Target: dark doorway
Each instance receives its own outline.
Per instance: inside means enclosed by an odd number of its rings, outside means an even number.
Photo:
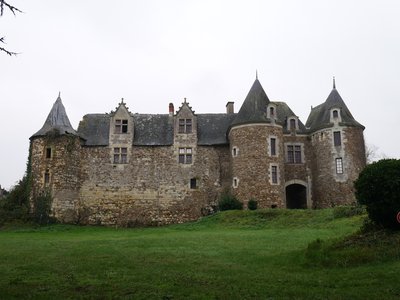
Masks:
[[[286,207],[290,209],[303,209],[307,208],[307,198],[306,187],[302,185],[298,184],[292,184],[286,187]]]

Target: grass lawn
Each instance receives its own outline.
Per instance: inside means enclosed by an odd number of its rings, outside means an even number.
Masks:
[[[381,259],[368,256],[366,260],[352,260],[343,255],[328,257],[324,251],[310,251],[320,241],[329,243],[355,233],[362,224],[364,216],[336,218],[332,209],[322,210],[278,210],[232,211],[217,214],[192,223],[156,228],[122,229],[99,227],[83,227],[67,225],[56,225],[44,227],[20,226],[0,229],[0,299],[204,299],[398,299],[400,295],[400,260],[396,258]],[[349,254],[353,258],[358,257],[357,249]],[[361,257],[364,248],[359,248]]]

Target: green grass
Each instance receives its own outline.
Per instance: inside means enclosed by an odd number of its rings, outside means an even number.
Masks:
[[[229,211],[204,218],[197,222],[158,228],[119,229],[113,228],[60,225],[37,227],[24,225],[10,226],[0,229],[0,299],[257,299],[395,299],[400,297],[400,262],[397,250],[383,252],[387,259],[381,259],[380,251],[390,248],[391,243],[400,243],[399,235],[379,232],[361,237],[355,234],[363,223],[364,216],[337,217],[332,209],[324,210],[277,210]],[[366,249],[373,254],[357,261],[358,254]],[[349,263],[342,263],[346,258]]]

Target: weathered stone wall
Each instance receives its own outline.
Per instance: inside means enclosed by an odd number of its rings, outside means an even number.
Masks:
[[[139,147],[133,146],[128,164],[110,164],[108,147],[84,147],[82,153],[82,188],[80,192],[79,217],[81,223],[131,226],[136,225],[156,225],[183,222],[196,219],[211,212],[217,201],[224,184],[229,181],[224,177],[229,175],[228,147],[197,147],[196,156],[202,159],[194,159],[192,165],[180,164],[173,146],[157,147]],[[191,188],[190,183],[191,179],[196,179],[197,188]]]
[[[365,153],[363,133],[362,128],[334,126],[336,127],[321,130],[313,134],[311,138],[314,155],[312,160],[313,180],[313,199],[314,207],[319,208],[329,207],[337,205],[352,204],[355,200],[353,182],[357,179],[359,173],[365,165]],[[334,146],[333,135],[333,131],[340,131],[342,140],[341,146]],[[335,158],[342,158],[343,162],[343,174],[337,174],[336,169]]]
[[[61,221],[66,222],[71,222],[75,220],[75,206],[79,199],[80,179],[80,141],[79,137],[73,136],[56,136],[39,137],[35,138],[31,141],[32,145],[32,155],[31,159],[32,175],[31,200],[46,190],[50,190],[53,198],[52,207],[52,214]],[[47,148],[51,148],[51,157],[46,157]],[[46,172],[48,175],[48,183],[45,182]]]
[[[254,199],[258,201],[258,208],[266,208],[274,206],[279,207],[284,207],[284,177],[285,171],[284,162],[283,136],[281,127],[268,124],[252,124],[250,125],[243,125],[232,128],[229,133],[229,137],[231,150],[231,156],[232,178],[237,181],[237,188],[232,182],[232,190],[239,200],[243,202],[245,208],[250,199]],[[277,141],[276,148],[276,156],[270,155],[269,140],[273,136]],[[278,166],[278,183],[273,185],[271,175],[271,166]],[[236,150],[236,155],[233,154]]]

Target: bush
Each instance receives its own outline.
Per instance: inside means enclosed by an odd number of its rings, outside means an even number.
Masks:
[[[243,203],[239,201],[236,197],[228,193],[225,193],[221,198],[218,204],[218,207],[220,211],[231,210],[239,210],[243,209]]]
[[[47,190],[38,196],[34,197],[33,201],[34,207],[33,216],[33,220],[37,223],[41,225],[53,223],[55,222],[55,219],[50,216],[52,200],[51,192]]]
[[[333,211],[333,215],[335,219],[340,218],[350,217],[363,214],[366,212],[364,206],[356,205],[358,206],[353,205],[355,206],[338,206],[334,207]]]
[[[361,173],[355,183],[356,197],[359,203],[365,205],[370,219],[376,223],[387,228],[400,229],[400,224],[397,220],[396,216],[400,211],[400,160],[392,159],[385,159],[368,165]]]
[[[251,210],[256,210],[258,205],[258,202],[254,199],[250,199],[247,204],[248,209]]]

